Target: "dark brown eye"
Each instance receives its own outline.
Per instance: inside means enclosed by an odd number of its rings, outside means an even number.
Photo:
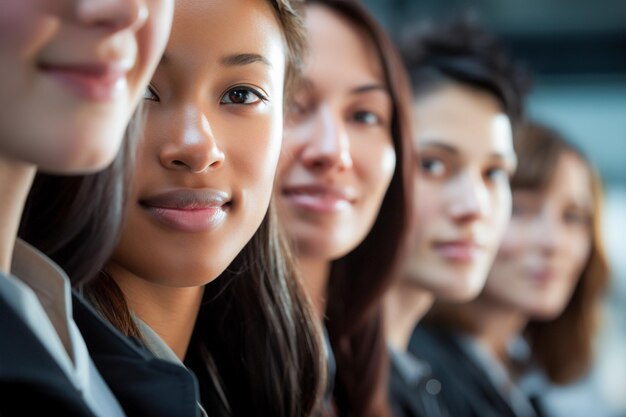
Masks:
[[[246,102],[248,97],[251,94],[247,91],[241,90],[232,90],[234,91],[229,92],[228,96],[231,102],[237,104],[241,104]]]
[[[266,101],[265,96],[253,89],[248,87],[238,87],[230,90],[226,92],[221,101],[222,104],[226,104],[247,105],[255,104],[261,101]]]

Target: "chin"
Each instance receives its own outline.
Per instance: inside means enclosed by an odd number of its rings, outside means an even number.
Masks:
[[[460,283],[458,279],[453,279],[449,281],[450,285],[448,287],[435,292],[437,298],[440,298],[448,302],[461,303],[469,302],[478,297],[482,290],[485,280],[478,282],[470,277],[465,277]]]
[[[121,142],[111,141],[112,135],[107,138],[90,137],[91,144],[100,144],[103,146],[96,146],[89,149],[84,149],[85,145],[84,141],[78,139],[64,147],[60,147],[55,151],[55,155],[46,155],[42,156],[42,162],[38,166],[38,170],[51,174],[70,175],[81,175],[94,173],[106,169],[113,161],[118,153]]]
[[[471,301],[480,295],[480,291],[467,288],[461,289],[456,288],[448,292],[449,293],[445,296],[440,297],[448,302],[459,303],[463,303]]]
[[[551,321],[559,318],[562,314],[565,308],[555,308],[551,306],[541,306],[533,309],[531,313],[532,320],[545,321]]]

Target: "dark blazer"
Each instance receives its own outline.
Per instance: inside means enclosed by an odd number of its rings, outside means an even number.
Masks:
[[[415,330],[410,340],[409,351],[426,361],[431,365],[433,373],[441,383],[441,400],[452,417],[518,417],[508,403],[493,385],[489,377],[480,366],[463,349],[456,338],[444,330],[420,325]],[[544,417],[536,402],[532,401],[537,417]]]
[[[30,328],[0,294],[0,417],[15,416],[61,415],[65,416],[95,417],[83,399],[81,393],[77,390],[61,368],[35,335]]]
[[[449,417],[439,398],[439,392],[435,389],[440,386],[440,382],[431,374],[430,369],[424,369],[424,373],[414,380],[410,381],[404,376],[397,362],[392,359],[390,365],[389,388],[389,399],[392,411],[393,417]]]
[[[120,403],[128,417],[199,417],[199,409],[197,405],[199,398],[197,381],[192,373],[179,365],[157,358],[137,341],[124,336],[109,323],[105,321],[79,296],[74,294],[73,299],[74,319],[82,334],[92,359],[104,379]]]

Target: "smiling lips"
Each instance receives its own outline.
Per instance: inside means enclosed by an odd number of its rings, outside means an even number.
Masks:
[[[185,232],[200,232],[214,229],[224,222],[230,203],[230,198],[228,194],[220,191],[208,189],[179,189],[140,200],[140,206],[152,217],[166,226]]]
[[[288,186],[283,188],[282,194],[289,202],[297,207],[308,211],[327,214],[340,212],[350,207],[354,201],[353,193],[349,190],[343,188],[323,185],[311,184],[312,185]]]
[[[113,100],[126,90],[127,86],[126,76],[132,66],[119,61],[118,62],[100,63],[58,64],[45,63],[40,65],[40,70],[79,97],[90,100],[104,102]]]
[[[440,255],[449,260],[452,261],[464,263],[468,263],[476,261],[482,252],[482,246],[472,240],[459,240],[455,241],[449,241],[435,242],[433,245],[434,250]]]

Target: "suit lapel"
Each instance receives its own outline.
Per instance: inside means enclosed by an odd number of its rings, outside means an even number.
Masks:
[[[0,415],[32,415],[38,411],[70,413],[77,416],[94,416],[84,401],[80,393],[44,346],[13,308],[0,296]]]
[[[190,371],[178,365],[157,358],[146,349],[133,343],[130,338],[125,337],[109,323],[104,321],[79,295],[73,294],[74,318],[83,335],[91,356],[97,368],[115,395],[129,417],[150,416],[158,417],[174,416],[198,416],[198,388],[196,380]]]

